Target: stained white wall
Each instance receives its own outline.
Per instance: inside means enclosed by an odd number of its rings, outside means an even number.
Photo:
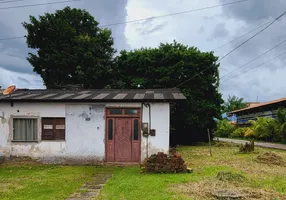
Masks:
[[[144,160],[146,157],[159,152],[163,152],[168,154],[169,150],[169,146],[170,124],[170,110],[169,103],[150,103],[151,109],[151,126],[150,127],[149,121],[149,108],[144,106],[143,107],[143,117],[142,119],[143,123],[146,122],[149,124],[150,128],[156,130],[156,135],[147,137],[142,136],[141,147],[141,160]]]
[[[12,155],[17,156],[28,156],[36,158],[41,158],[47,161],[54,162],[64,162],[63,160],[67,159],[82,160],[82,161],[103,160],[105,156],[105,107],[141,107],[142,103],[127,103],[87,104],[43,103],[15,103],[12,108],[9,103],[0,103],[0,153],[8,156]],[[11,142],[12,129],[11,131],[12,116],[26,116],[37,117],[40,125],[40,117],[66,117],[66,141],[41,141],[33,143],[28,143],[24,142],[19,143]],[[150,103],[151,107],[151,128],[156,130],[156,136],[150,136],[147,138],[142,135],[141,142],[141,161],[148,155],[159,152],[163,152],[168,153],[169,147],[169,138],[170,120],[169,103]],[[143,105],[142,121],[149,123],[149,108]],[[39,128],[39,138],[41,138],[41,126]]]
[[[11,142],[13,132],[12,129],[12,116],[25,117],[37,117],[39,120],[39,126],[41,123],[41,117],[65,117],[65,104],[53,103],[14,103],[13,107],[11,107],[10,103],[0,103],[0,152],[6,156],[11,156],[9,155],[18,156],[43,157],[58,156],[62,156],[65,150],[65,141],[55,141],[29,142],[25,143],[21,142]],[[38,127],[39,137],[41,136],[41,127]]]
[[[105,135],[105,105],[95,104],[97,105],[67,105],[66,108],[66,153],[71,156],[80,158],[83,157],[92,158],[100,160],[103,160],[105,155],[105,141],[104,143]]]

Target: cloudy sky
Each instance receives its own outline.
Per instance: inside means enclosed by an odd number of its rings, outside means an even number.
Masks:
[[[159,18],[133,23],[111,26],[117,50],[145,47],[156,47],[161,42],[172,42],[174,39],[184,44],[197,47],[202,51],[214,51],[217,56],[223,56],[242,42],[266,26],[260,28],[221,48],[216,48],[274,19],[286,10],[286,0],[249,0],[240,3],[211,9]],[[25,60],[29,50],[26,46],[25,39],[1,40],[1,38],[24,36],[26,33],[20,22],[28,21],[29,15],[41,15],[46,12],[53,12],[66,6],[86,9],[103,25],[163,15],[232,2],[237,0],[118,0],[84,0],[76,2],[33,7],[6,9],[1,8],[59,1],[64,0],[25,0],[11,3],[0,3],[0,85],[5,88],[10,84],[15,84],[20,88],[44,88],[41,78],[33,72],[30,64]],[[225,98],[229,95],[235,95],[243,98],[248,101],[263,101],[286,97],[286,86],[284,82],[286,75],[286,54],[258,67],[255,67],[269,60],[286,51],[286,32],[286,15],[256,37],[222,60],[220,68],[221,82],[220,90]],[[243,65],[282,42],[282,44],[265,55],[243,67]],[[223,76],[238,68],[240,68],[227,76]]]

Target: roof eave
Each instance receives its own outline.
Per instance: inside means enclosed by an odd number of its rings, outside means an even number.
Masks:
[[[184,101],[187,99],[105,99],[107,100],[103,99],[0,99],[0,102],[62,102],[60,103],[67,102],[74,102],[78,103],[82,102],[87,103],[93,103],[98,102],[96,103],[113,102],[173,102]]]

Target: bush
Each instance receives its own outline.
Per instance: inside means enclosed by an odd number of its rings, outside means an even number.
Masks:
[[[254,151],[254,141],[250,141],[250,143],[247,142],[243,145],[242,143],[239,149],[239,152],[242,153],[249,153]]]
[[[222,119],[217,122],[217,127],[216,125],[215,133],[214,133],[216,137],[229,137],[234,130],[235,130],[235,126],[231,125],[227,119]]]
[[[141,166],[141,171],[144,173],[187,173],[188,171],[187,167],[184,161],[181,156],[177,153],[167,156],[169,155],[162,153],[164,152],[159,152],[158,154],[154,154],[152,155],[148,158],[146,158]]]
[[[244,137],[247,130],[247,128],[237,128],[237,129],[233,131],[230,135],[230,137],[235,138],[243,138]]]

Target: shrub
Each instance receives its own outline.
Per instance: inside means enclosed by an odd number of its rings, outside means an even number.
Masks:
[[[216,137],[229,137],[231,133],[235,130],[235,126],[231,125],[227,119],[222,119],[217,122],[217,127],[216,125],[215,133],[214,133]]]
[[[149,158],[146,158],[141,166],[141,171],[144,173],[187,173],[188,171],[187,167],[184,161],[181,156],[177,153],[168,156],[162,152],[159,152],[159,153],[151,155]]]
[[[254,151],[254,141],[250,141],[250,143],[247,142],[243,145],[242,143],[239,149],[239,152],[242,153],[249,153]]]
[[[247,130],[247,128],[237,128],[237,129],[233,131],[230,135],[230,137],[235,138],[243,138],[244,137]]]
[[[262,140],[266,141],[275,142],[281,141],[282,137],[281,131],[278,130],[280,130],[280,126],[276,119],[275,120],[269,117],[260,117],[255,121],[251,120],[250,123],[251,125],[248,130],[245,134],[246,137],[258,140]]]

